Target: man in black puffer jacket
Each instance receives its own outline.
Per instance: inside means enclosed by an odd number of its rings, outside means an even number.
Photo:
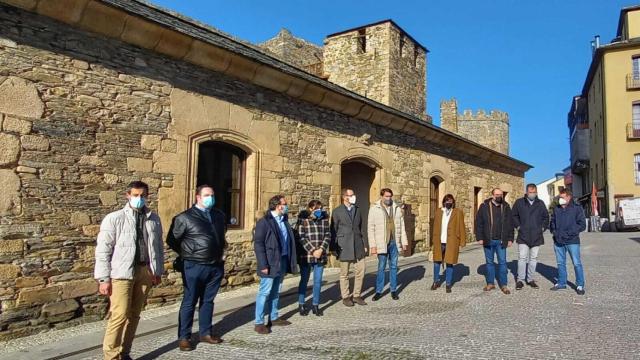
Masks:
[[[179,329],[178,334],[180,351],[192,351],[191,334],[195,307],[199,299],[199,326],[200,342],[215,344],[220,344],[223,340],[212,333],[212,321],[214,301],[224,275],[224,260],[223,255],[226,244],[225,236],[226,230],[225,215],[219,210],[214,208],[215,201],[213,188],[207,185],[200,185],[196,190],[196,203],[189,209],[174,217],[167,239],[168,246],[179,254],[184,263],[182,272],[183,284],[183,298],[180,309],[179,318]]]
[[[519,257],[516,290],[521,290],[524,286],[525,279],[527,284],[533,288],[539,288],[534,279],[534,276],[537,263],[537,258],[540,246],[544,244],[544,239],[543,232],[549,228],[549,214],[544,202],[537,197],[537,188],[535,184],[527,184],[527,192],[523,198],[516,200],[512,211],[514,227],[519,229],[517,238]]]

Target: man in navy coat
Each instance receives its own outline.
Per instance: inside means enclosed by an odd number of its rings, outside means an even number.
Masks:
[[[297,273],[297,265],[296,249],[293,232],[288,220],[288,205],[284,195],[276,195],[269,200],[269,211],[257,222],[254,234],[254,249],[257,260],[257,273],[261,278],[256,300],[255,321],[255,331],[260,334],[269,334],[271,326],[286,326],[292,323],[278,317],[278,308],[279,294],[282,282],[287,273]],[[269,315],[269,320],[265,325],[265,315]]]

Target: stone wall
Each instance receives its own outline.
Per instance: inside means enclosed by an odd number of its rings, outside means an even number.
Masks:
[[[378,102],[389,105],[390,99],[389,87],[390,69],[389,65],[390,57],[390,40],[391,26],[389,22],[366,28],[366,52],[361,51],[358,42],[358,30],[326,38],[324,42],[324,72],[329,76],[328,80],[332,82]]]
[[[426,110],[426,103],[427,93],[426,89],[427,79],[426,73],[427,65],[426,51],[408,37],[399,29],[391,25],[390,27],[389,85],[390,96],[388,105],[405,112],[416,116],[427,121]]]
[[[509,154],[509,117],[507,113],[501,111],[493,110],[488,113],[483,110],[478,110],[475,114],[470,110],[464,110],[462,114],[458,113],[458,105],[455,99],[441,101],[440,108],[441,127],[473,141],[507,155]]]
[[[137,178],[150,183],[150,206],[159,212],[166,231],[172,217],[192,202],[199,143],[213,139],[233,144],[247,151],[246,166],[244,228],[228,231],[229,251],[223,290],[255,282],[255,264],[250,231],[272,195],[282,192],[288,196],[292,213],[312,198],[319,198],[331,208],[339,203],[341,163],[355,158],[376,167],[375,188],[391,186],[398,200],[408,205],[409,231],[415,251],[427,248],[429,209],[429,177],[438,176],[444,180],[441,193],[453,192],[469,218],[472,212],[474,186],[485,189],[500,185],[508,191],[522,188],[522,174],[498,172],[475,158],[397,131],[352,118],[247,83],[114,40],[85,33],[49,19],[2,5],[0,15],[0,176],[3,187],[0,202],[0,340],[23,336],[55,327],[62,327],[102,318],[107,310],[107,299],[96,295],[97,286],[92,276],[96,235],[104,215],[125,205],[124,192],[127,183]],[[154,306],[178,300],[181,292],[181,277],[169,268],[174,254],[167,250],[167,272],[160,286],[153,289],[148,303]]]
[[[298,37],[293,36],[291,32],[286,29],[282,29],[276,36],[258,45],[259,47],[283,61],[302,69],[305,69],[312,65],[322,63],[323,57],[323,48]]]

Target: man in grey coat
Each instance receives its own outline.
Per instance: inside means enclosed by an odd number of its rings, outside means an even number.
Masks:
[[[128,185],[126,194],[128,201],[124,208],[106,215],[102,221],[97,239],[94,276],[99,283],[99,294],[109,297],[111,315],[107,324],[103,342],[104,359],[122,360],[131,359],[129,355],[142,309],[152,286],[160,283],[164,268],[164,256],[161,221],[157,214],[151,211],[145,204],[149,192],[147,183],[135,181]]]
[[[332,239],[340,265],[340,281],[341,295],[345,306],[351,307],[355,304],[366,305],[366,302],[362,299],[361,294],[365,271],[365,259],[367,252],[367,246],[366,231],[363,231],[363,223],[361,211],[356,204],[356,197],[353,190],[348,188],[342,190],[341,194],[342,198],[342,204],[333,210],[331,220],[331,233]],[[353,294],[350,290],[349,270],[354,269],[355,275]]]

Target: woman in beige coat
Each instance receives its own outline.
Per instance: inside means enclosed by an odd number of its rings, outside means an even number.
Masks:
[[[445,277],[446,285],[446,292],[450,293],[453,280],[453,266],[458,262],[459,248],[466,246],[466,228],[464,222],[464,215],[463,211],[455,207],[455,200],[452,194],[447,194],[443,199],[443,207],[436,210],[432,232],[431,242],[432,246],[434,266],[434,281],[430,290],[435,290],[439,288],[441,284],[439,279],[440,275],[440,267],[443,262],[446,263]]]

